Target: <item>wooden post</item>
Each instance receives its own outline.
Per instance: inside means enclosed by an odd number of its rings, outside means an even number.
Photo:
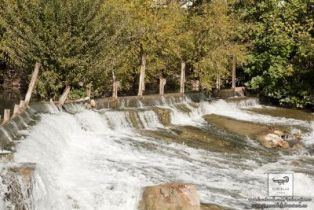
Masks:
[[[9,121],[10,119],[10,109],[5,109],[4,112],[4,116],[3,120],[2,125]]]
[[[36,62],[34,71],[32,75],[32,76],[28,89],[27,93],[25,97],[25,106],[29,106],[28,105],[30,101],[33,90],[35,86],[36,81],[39,73],[40,65],[41,64],[37,63]]]
[[[221,80],[219,72],[216,74],[216,89],[219,90],[220,90],[221,86]]]
[[[91,98],[91,93],[92,85],[90,84],[87,85],[86,94],[89,99]]]
[[[70,91],[71,87],[67,85],[63,93],[60,97],[58,102],[58,106],[61,107],[63,106],[67,98]]]
[[[20,100],[19,107],[20,110],[24,109],[25,105],[25,102],[22,100]]]
[[[143,92],[145,91],[145,78],[146,62],[146,57],[144,53],[142,53],[141,59],[141,63],[140,74],[139,83],[138,96],[143,96]]]
[[[236,57],[234,54],[232,64],[232,89],[235,89],[236,87],[236,61],[237,63],[236,58]]]
[[[184,94],[185,90],[185,79],[186,81],[185,76],[186,64],[183,60],[181,63],[181,69],[180,84],[180,93],[183,94]]]
[[[114,81],[113,84],[113,90],[112,97],[115,99],[119,98],[118,97],[118,90],[120,86],[120,82],[118,81]]]
[[[15,104],[14,107],[12,119],[14,117],[20,113],[20,110],[19,105]]]
[[[160,96],[163,96],[164,94],[164,88],[166,84],[166,79],[164,78],[160,78],[159,91]]]

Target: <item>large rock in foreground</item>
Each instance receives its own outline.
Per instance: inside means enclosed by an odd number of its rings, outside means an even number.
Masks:
[[[175,184],[166,184],[144,188],[143,197],[141,201],[139,206],[139,210],[200,210],[200,199],[195,186],[187,184],[179,184],[173,183]]]

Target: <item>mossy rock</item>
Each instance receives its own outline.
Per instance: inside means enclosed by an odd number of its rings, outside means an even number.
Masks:
[[[194,148],[200,149],[204,149],[210,151],[228,153],[239,153],[248,148],[239,141],[231,141],[228,139],[221,136],[216,135],[205,129],[195,127],[191,126],[181,126],[179,127],[173,127],[169,130],[163,129],[165,130],[143,130],[142,133],[144,135],[170,142],[174,142],[187,145]]]
[[[171,120],[170,115],[171,110],[169,109],[157,107],[154,107],[153,110],[157,115],[161,123],[165,126],[169,126],[171,124]]]
[[[229,209],[222,206],[214,204],[201,204],[201,210],[227,210]]]
[[[128,110],[129,118],[130,122],[134,128],[139,129],[143,128],[143,126],[141,122],[140,122],[138,117],[137,112],[136,110]]]
[[[244,136],[248,136],[250,138],[259,142],[263,146],[268,148],[272,148],[272,145],[267,141],[265,137],[269,134],[273,134],[275,130],[277,130],[281,131],[286,134],[289,134],[290,132],[289,128],[283,126],[275,125],[269,125],[251,122],[246,121],[238,120],[231,118],[213,114],[212,115],[208,115],[204,116],[204,118],[208,123],[213,125],[221,129],[223,129],[229,132]],[[298,146],[297,146],[293,148],[298,148]]]
[[[187,108],[186,104],[178,104],[174,105],[177,109],[182,111],[186,113],[190,113],[192,111],[188,106]]]

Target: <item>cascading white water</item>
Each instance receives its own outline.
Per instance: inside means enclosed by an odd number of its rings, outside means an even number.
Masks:
[[[138,112],[139,117],[141,122],[145,129],[153,129],[160,128],[164,127],[159,121],[157,114],[153,111],[150,110],[146,111]]]
[[[309,123],[301,120],[292,119],[290,118],[280,117],[276,117],[265,115],[253,113],[244,109],[249,107],[248,104],[244,104],[243,108],[240,104],[234,103],[227,103],[227,102],[223,100],[219,100],[212,103],[202,102],[200,104],[201,113],[204,114],[215,114],[233,118],[235,119],[254,122],[270,124],[296,125],[299,125],[307,127],[309,126]],[[257,106],[253,103],[253,107],[260,107],[262,106]]]
[[[129,112],[108,110],[96,111],[83,110],[75,114],[60,112],[53,114],[42,114],[40,122],[30,131],[29,136],[18,145],[15,157],[15,162],[32,162],[37,164],[34,179],[33,205],[35,210],[68,210],[72,209],[95,210],[136,210],[141,194],[142,188],[146,186],[168,182],[180,182],[196,184],[203,203],[214,203],[237,209],[242,209],[249,206],[247,198],[267,196],[267,172],[283,170],[292,173],[296,167],[291,162],[304,157],[294,156],[282,156],[279,162],[268,162],[259,157],[246,157],[239,155],[213,152],[192,148],[182,144],[168,143],[138,133],[131,125]],[[292,125],[309,125],[305,122],[291,119],[252,114],[231,103],[220,100],[213,103],[201,102],[199,108],[189,105],[190,101],[183,102],[190,112],[185,112],[175,107],[173,102],[162,106],[171,110],[172,124],[200,126],[204,123],[201,115],[213,113],[238,119],[268,123],[280,123]],[[310,190],[309,186],[314,187],[314,177],[303,173],[295,173],[295,178],[298,186],[295,190],[295,195],[300,196],[314,197],[314,192]],[[155,112],[149,110],[137,112],[141,122],[146,129],[163,127]],[[309,143],[314,130],[312,122],[312,134],[306,134]],[[313,156],[307,156],[309,160],[314,161]],[[0,208],[5,206],[0,201]]]
[[[106,117],[109,122],[110,126],[117,130],[123,129],[121,130],[129,129],[132,127],[129,121],[129,114],[128,112],[120,111],[106,111],[105,114]],[[110,120],[111,119],[113,120]]]

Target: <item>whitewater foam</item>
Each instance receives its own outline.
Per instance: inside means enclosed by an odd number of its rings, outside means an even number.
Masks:
[[[170,143],[139,134],[132,125],[128,111],[101,110],[101,111],[82,110],[74,114],[59,112],[52,114],[42,114],[40,122],[30,131],[26,139],[18,145],[14,160],[18,162],[31,162],[36,163],[36,170],[34,176],[34,186],[32,199],[33,209],[44,210],[80,209],[89,210],[136,210],[143,187],[168,182],[179,182],[196,184],[203,203],[214,203],[237,209],[249,208],[248,198],[267,195],[267,172],[278,170],[293,172],[294,168],[292,162],[299,159],[299,155],[288,158],[281,155],[279,161],[266,163],[260,161],[258,157],[246,157],[192,148],[182,144]],[[175,107],[175,102],[171,101],[169,105],[161,105],[171,110],[171,124],[201,126],[204,122],[201,115],[213,113],[245,120],[272,123],[276,120],[280,123],[298,125],[302,122],[285,119],[253,114],[241,109],[241,105],[230,104],[220,100],[212,103],[201,102],[199,107],[192,106],[187,99],[183,104],[191,111],[185,112]],[[144,129],[157,129],[163,127],[155,112],[151,110],[139,110],[137,114]],[[296,192],[298,196],[314,196],[309,187],[314,185],[313,177],[300,173],[296,173],[297,185]],[[312,132],[306,141],[311,144],[314,128],[312,122]],[[0,203],[0,208],[6,205]]]

